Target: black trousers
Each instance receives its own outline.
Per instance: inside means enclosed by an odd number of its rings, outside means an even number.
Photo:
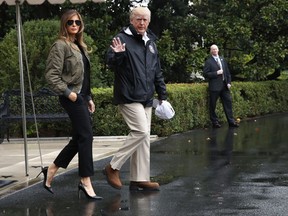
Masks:
[[[54,164],[59,167],[66,168],[69,164],[75,155],[78,153],[79,172],[79,176],[84,177],[88,177],[94,175],[93,159],[92,148],[93,140],[92,123],[89,111],[88,110],[87,103],[79,93],[77,99],[74,103],[67,98],[61,95],[59,98],[61,104],[68,114],[72,124],[72,140],[66,145],[55,159]]]
[[[218,122],[218,117],[215,111],[216,109],[217,100],[220,98],[218,97],[220,97],[223,107],[228,123],[234,123],[234,121],[232,109],[232,101],[230,92],[226,85],[223,85],[223,87],[221,91],[209,91],[209,101],[210,119],[212,123],[214,123]]]

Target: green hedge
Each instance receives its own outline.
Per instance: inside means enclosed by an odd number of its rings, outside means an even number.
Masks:
[[[197,128],[201,128],[210,127],[208,107],[208,94],[207,83],[194,84],[167,84],[168,96],[168,100],[172,105],[176,113],[172,120],[162,120],[155,116],[153,108],[151,134],[162,136],[166,136],[191,130]],[[231,90],[233,103],[234,117],[242,119],[274,113],[288,112],[288,83],[286,79],[282,81],[250,82],[234,82]],[[97,109],[93,115],[93,132],[94,136],[111,136],[126,135],[129,131],[123,119],[116,106],[112,104],[113,92],[113,88],[95,88],[92,90],[94,101]],[[40,137],[59,136],[71,136],[71,126],[69,121],[61,121],[63,122],[45,123],[38,123],[39,133]],[[11,127],[10,133],[11,137],[21,137],[21,122]],[[225,123],[226,120],[220,100],[218,102],[216,113],[217,112],[221,122]],[[34,124],[29,122],[27,128],[27,137],[36,137]]]
[[[172,104],[176,114],[172,120],[162,120],[156,117],[153,110],[151,133],[160,136],[167,136],[176,133],[184,132],[192,129],[208,127],[210,124],[208,109],[208,96],[207,83],[199,84],[167,84],[168,96],[168,101]],[[242,119],[274,113],[284,112],[288,112],[288,81],[282,81],[248,82],[234,82],[231,89],[233,104],[234,117]],[[111,104],[112,98],[112,88],[106,89],[93,89],[94,100],[96,105],[96,111],[94,115],[94,135],[98,136],[119,135],[127,135],[128,129],[118,111],[117,107]],[[220,120],[224,123],[226,120],[222,106],[219,101],[216,112],[218,113]]]

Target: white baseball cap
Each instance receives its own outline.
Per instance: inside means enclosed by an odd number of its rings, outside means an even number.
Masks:
[[[158,99],[154,99],[153,102],[153,106],[155,109],[155,115],[162,119],[172,119],[175,114],[175,112],[173,108],[169,102],[165,100],[162,100],[162,102],[160,105]]]

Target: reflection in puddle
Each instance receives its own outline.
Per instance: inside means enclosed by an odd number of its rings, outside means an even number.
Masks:
[[[114,215],[118,213],[116,212],[123,211],[127,211],[129,210],[128,201],[126,200],[122,200],[121,198],[121,194],[117,194],[108,201],[106,206],[100,210],[101,216],[105,216]]]
[[[219,130],[217,129],[210,129],[209,132],[209,139],[207,139],[208,143],[208,154],[210,166],[212,166],[214,170],[215,169],[220,168],[223,166],[231,164],[231,159],[233,150],[233,146],[234,136],[238,134],[235,133],[236,128],[229,128],[226,130],[226,134],[224,139],[223,144],[219,145],[219,141],[222,137],[219,136]]]
[[[155,209],[154,201],[156,196],[159,195],[160,191],[138,191],[136,192],[130,192],[129,195],[129,200],[131,208],[129,214],[130,215],[144,215],[151,215],[151,211],[157,211],[157,209]]]
[[[85,202],[79,201],[80,202],[74,205],[76,205],[80,207],[80,209],[78,210],[74,209],[74,207],[65,206],[65,208],[61,209],[58,208],[60,207],[55,204],[57,203],[47,203],[47,205],[45,211],[45,215],[47,216],[66,215],[65,211],[66,212],[72,210],[73,213],[73,210],[75,215],[84,216],[91,216],[95,215],[95,212],[97,212],[97,201],[87,200]],[[31,214],[31,215],[35,215],[33,214]],[[40,213],[39,215],[41,215]],[[30,214],[29,215],[30,216]]]
[[[130,215],[134,216],[151,215],[155,216],[162,215],[216,215],[240,215],[287,215],[288,171],[287,165],[288,157],[288,141],[287,137],[288,125],[288,115],[284,114],[248,121],[242,121],[240,127],[230,129],[227,125],[217,129],[201,129],[171,136],[166,139],[162,139],[154,143],[151,147],[151,171],[152,181],[160,182],[161,192],[129,192],[129,176],[125,170],[122,172],[123,176],[124,188],[120,191],[115,191],[108,186],[106,180],[100,173],[96,172],[97,193],[102,194],[105,200],[97,202],[84,199],[77,200],[75,182],[77,171],[68,173],[57,181],[55,188],[59,187],[59,193],[53,196],[47,195],[39,185],[20,191],[0,201],[0,215],[51,216],[59,216],[72,215],[87,216],[98,215],[103,216]],[[268,207],[271,203],[281,207],[284,211],[277,214]],[[102,170],[103,165],[99,165],[97,170]]]

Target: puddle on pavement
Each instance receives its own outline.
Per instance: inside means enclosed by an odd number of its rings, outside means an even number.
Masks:
[[[101,172],[96,172],[97,193],[106,197],[102,202],[90,202],[85,199],[78,200],[76,196],[77,174],[65,174],[67,181],[60,186],[62,192],[53,197],[44,193],[40,186],[24,190],[17,196],[8,197],[0,201],[0,215],[46,215],[50,216],[59,215],[147,215],[153,211],[152,215],[164,215],[168,204],[173,205],[176,200],[181,203],[182,208],[174,207],[170,215],[176,215],[187,206],[187,212],[192,211],[191,204],[195,212],[204,206],[216,206],[223,208],[227,205],[236,207],[228,213],[236,215],[235,210],[241,211],[258,209],[257,207],[244,203],[238,206],[239,199],[243,202],[242,197],[246,197],[242,188],[259,188],[259,192],[251,195],[250,199],[264,200],[269,199],[269,193],[266,192],[265,187],[288,186],[287,164],[288,156],[288,140],[286,134],[288,130],[288,114],[263,117],[255,120],[242,121],[239,128],[229,129],[225,123],[221,129],[212,129],[196,130],[171,136],[153,143],[151,149],[151,173],[153,181],[159,181],[162,189],[160,193],[145,194],[141,193],[129,193],[128,186],[129,179],[123,179],[126,188],[118,194],[108,186]],[[18,208],[12,204],[16,200]],[[123,172],[127,177],[129,173]],[[71,188],[76,189],[71,192]],[[74,198],[69,200],[67,197]],[[69,181],[74,178],[73,182]],[[173,197],[174,201],[169,198]]]

